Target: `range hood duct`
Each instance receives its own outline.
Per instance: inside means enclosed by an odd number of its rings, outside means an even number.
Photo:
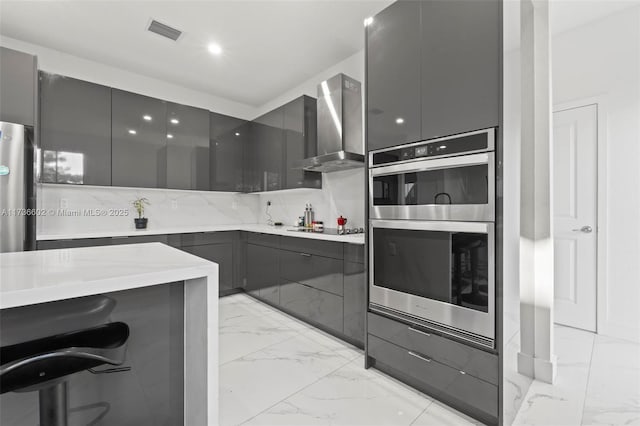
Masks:
[[[339,74],[321,83],[318,87],[317,112],[317,156],[308,158],[298,163],[295,168],[319,172],[331,172],[364,167],[364,153],[362,129],[362,104],[361,83],[343,74]]]

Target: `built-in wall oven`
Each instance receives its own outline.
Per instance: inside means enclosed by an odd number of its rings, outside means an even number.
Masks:
[[[495,338],[495,197],[494,128],[455,136],[369,152],[369,265],[370,308],[389,315],[397,315],[484,346],[493,347]]]

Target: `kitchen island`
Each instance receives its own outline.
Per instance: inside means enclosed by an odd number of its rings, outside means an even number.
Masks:
[[[116,294],[122,295],[167,284],[174,290],[180,288],[180,323],[185,328],[178,333],[184,350],[179,352],[184,374],[179,380],[184,384],[183,419],[185,425],[197,425],[216,424],[218,416],[218,265],[208,261],[160,243],[138,244],[8,253],[0,254],[0,315],[7,316],[11,311],[38,304],[47,304],[95,295]],[[144,368],[143,364],[135,374],[142,375]]]

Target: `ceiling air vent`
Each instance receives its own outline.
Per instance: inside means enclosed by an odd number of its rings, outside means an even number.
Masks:
[[[175,41],[181,36],[182,32],[176,29],[155,20],[152,20],[148,28],[148,31],[152,32]]]

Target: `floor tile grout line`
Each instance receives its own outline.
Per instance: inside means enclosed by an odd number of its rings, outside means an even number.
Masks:
[[[433,405],[435,400],[433,398],[428,405],[413,419],[409,425],[409,426],[413,426],[416,421]]]
[[[586,407],[587,397],[589,387],[589,383],[591,379],[591,375],[593,366],[593,359],[595,350],[597,334],[594,334],[593,336],[591,352],[589,360],[589,365],[586,384],[584,393],[583,404],[580,422],[580,426],[584,424],[584,415]]]
[[[331,375],[337,371],[354,362],[355,359],[350,361],[346,360],[346,362],[340,366],[324,375],[324,376],[320,377],[312,382],[298,389],[281,400],[273,404],[264,410],[255,415],[241,423],[237,425],[243,425],[274,407],[281,403],[285,402],[286,400],[299,393],[311,386]]]

